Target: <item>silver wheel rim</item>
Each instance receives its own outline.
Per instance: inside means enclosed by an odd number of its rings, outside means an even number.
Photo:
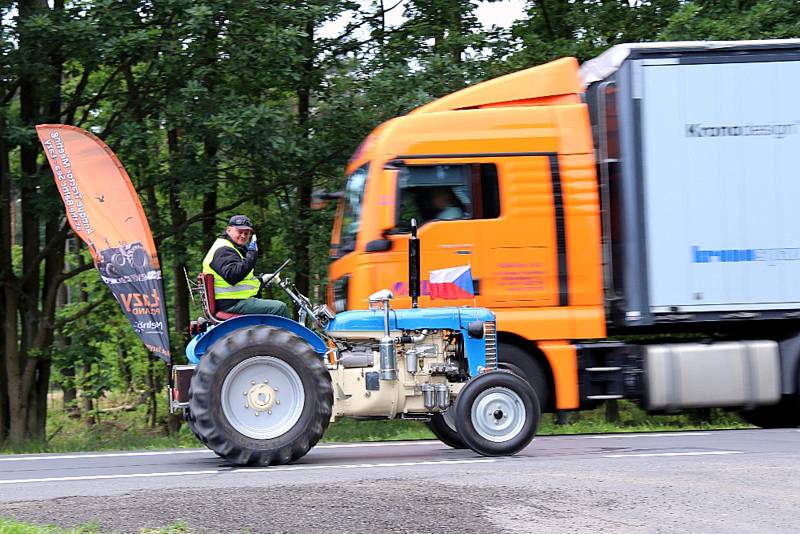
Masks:
[[[515,392],[505,387],[492,387],[479,394],[472,405],[471,414],[472,421],[476,431],[483,438],[489,441],[497,443],[505,442],[514,438],[521,432],[526,420],[526,410],[522,398]]]
[[[299,375],[289,364],[282,360],[271,356],[258,356],[241,361],[227,374],[222,385],[221,400],[223,414],[234,429],[245,436],[255,439],[270,439],[278,437],[289,431],[301,417],[305,400],[303,385]]]

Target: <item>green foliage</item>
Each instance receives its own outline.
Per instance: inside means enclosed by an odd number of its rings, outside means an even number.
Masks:
[[[6,519],[0,518],[0,534],[101,534],[104,532],[96,523],[90,523],[72,528],[64,528],[52,525],[44,526],[21,522],[16,521],[12,519]],[[183,521],[163,528],[147,528],[140,530],[141,534],[183,534],[191,531]]]
[[[688,39],[703,40],[767,39],[782,38],[794,38],[800,35],[800,4],[793,0],[749,1],[741,1],[737,2],[721,0],[700,2],[687,2],[669,17],[668,23],[660,36],[660,40],[684,40]]]
[[[89,524],[74,528],[63,528],[52,525],[43,526],[20,522],[10,519],[6,519],[0,518],[0,534],[100,534],[100,530],[95,524]]]

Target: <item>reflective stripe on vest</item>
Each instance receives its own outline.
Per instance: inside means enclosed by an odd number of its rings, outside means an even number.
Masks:
[[[213,269],[210,265],[215,253],[219,248],[227,246],[233,248],[240,257],[244,258],[239,250],[225,238],[218,238],[214,243],[206,255],[203,261],[203,273],[208,273],[214,275],[214,286],[215,294],[218,298],[231,299],[245,299],[256,296],[260,287],[260,282],[254,275],[254,271],[251,269],[244,279],[237,284],[232,286],[219,274]]]

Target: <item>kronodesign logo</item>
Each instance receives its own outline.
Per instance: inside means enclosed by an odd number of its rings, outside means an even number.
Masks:
[[[685,136],[689,138],[741,137],[758,136],[766,136],[781,139],[798,133],[798,125],[800,125],[800,121],[793,121],[795,122],[780,124],[776,123],[760,124],[755,124],[751,123],[735,125],[712,125],[701,123],[697,123],[685,124]]]
[[[741,249],[705,249],[698,246],[691,246],[691,253],[692,263],[730,263],[753,262],[766,262],[770,264],[787,261],[800,261],[800,248],[796,247],[776,248],[763,248],[753,249],[749,248]]]

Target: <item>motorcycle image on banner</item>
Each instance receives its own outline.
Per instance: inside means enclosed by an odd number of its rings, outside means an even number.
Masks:
[[[95,265],[103,280],[109,287],[134,329],[149,351],[169,364],[171,363],[166,310],[160,265],[147,219],[128,175],[116,156],[106,144],[94,135],[74,126],[58,124],[44,124],[36,127],[39,138],[43,146],[64,204],[68,221],[75,234],[88,245]]]

